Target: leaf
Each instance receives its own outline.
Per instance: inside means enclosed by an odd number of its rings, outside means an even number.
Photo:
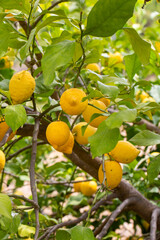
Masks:
[[[27,118],[26,112],[23,106],[21,105],[10,105],[6,107],[5,112],[5,119],[6,123],[10,126],[13,131],[13,132],[17,130],[20,127],[26,122]]]
[[[71,240],[95,240],[94,235],[91,229],[90,229],[86,227],[80,226],[76,226],[72,228],[71,231]]]
[[[20,236],[21,237],[30,237],[31,234],[35,234],[35,227],[33,227],[26,225],[21,224],[18,229],[18,233]]]
[[[46,51],[42,59],[42,66],[44,77],[44,82],[47,86],[48,85],[53,82],[55,71],[57,68],[68,64],[73,62],[73,58],[75,51],[75,42],[73,41],[66,40],[64,41],[56,44],[50,45],[52,46],[47,47]]]
[[[66,209],[68,206],[72,206],[83,205],[87,204],[87,200],[84,196],[83,194],[79,193],[78,195],[74,196],[70,196],[67,203],[65,207]]]
[[[123,29],[129,38],[129,40],[132,45],[133,49],[137,55],[139,59],[142,63],[143,64],[145,65],[149,63],[150,54],[151,50],[151,44],[143,40],[138,34],[135,29],[131,28],[125,28]]]
[[[148,177],[149,181],[152,182],[153,182],[153,181],[158,175],[160,171],[160,155],[159,155],[153,159],[150,163],[147,169]]]
[[[135,144],[139,145],[140,146],[148,146],[153,145],[160,144],[160,135],[157,134],[148,130],[144,130],[137,134],[132,138],[129,140]]]
[[[1,193],[0,194],[0,215],[2,215],[6,217],[11,219],[11,213],[12,207],[10,198],[6,195]]]
[[[65,239],[66,240],[70,240],[71,238],[70,230],[68,229],[59,229],[56,233],[56,240],[61,240]]]
[[[87,21],[87,27],[84,33],[86,35],[91,35],[101,37],[107,37],[111,36],[124,26],[124,25],[130,17],[132,17],[135,4],[137,0],[99,0],[94,6],[88,16]]]
[[[0,0],[0,5],[2,8],[10,10],[11,9],[16,9],[21,11],[25,13],[29,13],[30,11],[30,4],[28,0],[10,0],[4,1],[6,0]]]
[[[125,64],[125,68],[130,82],[134,81],[133,80],[134,75],[137,73],[141,66],[141,63],[138,58],[136,54],[134,53],[135,54],[127,55],[124,57]]]
[[[30,34],[29,38],[25,45],[21,48],[20,53],[21,59],[24,60],[28,54],[29,50],[29,48],[32,44],[35,34],[36,29],[33,29]]]
[[[0,27],[0,57],[2,57],[5,53],[7,50],[9,45],[10,35],[8,30],[6,26],[8,24],[1,24]]]
[[[111,129],[115,128],[119,128],[122,124],[124,122],[133,122],[136,118],[137,114],[137,110],[135,109],[124,109],[126,110],[121,110],[118,112],[112,113],[105,121],[107,126]]]
[[[21,219],[20,214],[19,216],[18,214],[14,216],[12,220],[12,222],[10,226],[10,232],[12,233],[16,233],[18,230],[18,228],[20,224]]]
[[[100,156],[103,154],[110,152],[116,145],[118,141],[119,135],[119,129],[117,128],[109,129],[105,121],[104,121],[99,125],[98,129],[94,135],[88,138],[89,142],[91,146],[91,150],[93,157]]]
[[[111,98],[115,99],[117,96],[119,92],[119,88],[115,86],[106,85],[102,83],[99,81],[97,83],[100,90],[103,94],[110,98]]]

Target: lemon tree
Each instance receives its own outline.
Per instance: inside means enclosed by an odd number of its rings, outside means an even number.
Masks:
[[[160,118],[160,95],[159,78],[160,54],[159,19],[160,1],[152,0],[148,1],[140,0],[97,0],[92,1],[76,0],[71,1],[65,0],[56,1],[32,0],[0,0],[0,178],[0,239],[26,239],[85,240],[118,239],[125,238],[123,228],[132,219],[133,225],[129,235],[129,239],[143,239],[146,235],[153,239],[158,239],[157,232],[159,228],[159,208],[160,138],[159,122]],[[138,225],[140,229],[139,233],[134,231]],[[132,210],[125,213],[125,209]]]

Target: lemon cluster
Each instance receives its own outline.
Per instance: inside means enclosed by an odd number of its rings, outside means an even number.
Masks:
[[[75,181],[81,181],[73,184],[74,190],[76,192],[80,192],[85,195],[88,196],[92,196],[95,192],[96,194],[97,188],[97,184],[96,182],[92,180],[93,181],[83,181],[86,179],[83,177],[79,177],[75,178]]]

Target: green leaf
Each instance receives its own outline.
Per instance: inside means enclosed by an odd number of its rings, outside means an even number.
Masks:
[[[126,110],[121,110],[118,112],[112,113],[105,121],[107,126],[111,129],[115,128],[119,128],[122,124],[124,122],[131,122],[135,120],[137,115],[137,110],[135,109],[124,109]]]
[[[65,239],[66,240],[70,240],[71,238],[70,230],[68,229],[59,229],[56,233],[56,240],[61,240]]]
[[[136,54],[134,53],[135,54],[128,55],[124,57],[125,64],[125,68],[130,82],[134,81],[133,80],[134,75],[137,73],[141,66],[141,63],[138,58]]]
[[[130,17],[132,17],[135,4],[137,0],[99,0],[94,6],[88,16],[87,21],[87,27],[85,32],[83,33],[86,35],[91,35],[101,37],[107,37],[111,36],[124,26],[124,25]]]
[[[155,181],[154,180],[158,175],[160,171],[160,155],[159,155],[153,159],[152,160],[149,165],[147,169],[148,177],[149,181],[151,182]]]
[[[7,24],[1,24],[0,27],[0,57],[2,57],[5,53],[7,51],[9,44],[10,36],[7,26],[6,28]]]
[[[94,135],[88,138],[89,142],[91,146],[91,150],[93,157],[100,156],[103,154],[110,152],[116,145],[118,141],[119,135],[119,129],[117,128],[110,129],[107,125],[105,121],[104,121],[99,125],[98,129]]]
[[[83,205],[81,204],[86,205],[87,204],[87,200],[86,196],[85,198],[83,194],[79,193],[78,195],[74,196],[70,196],[67,203],[65,207],[66,209],[68,206],[72,206]]]
[[[47,47],[46,51],[42,59],[42,66],[44,77],[44,83],[47,85],[51,84],[53,82],[55,71],[57,68],[68,64],[73,62],[73,58],[75,51],[75,42],[73,41],[66,40],[64,41]]]
[[[21,48],[20,53],[21,59],[23,60],[27,57],[29,50],[29,48],[32,44],[35,34],[36,29],[33,29],[30,34],[29,38],[25,45]]]
[[[150,54],[151,50],[151,44],[143,40],[138,34],[135,29],[131,28],[125,28],[123,29],[129,38],[129,40],[132,45],[133,49],[137,55],[139,59],[144,65],[149,63]]]
[[[27,118],[26,112],[23,106],[21,105],[10,105],[6,107],[5,112],[5,119],[6,123],[10,126],[13,131],[13,132],[17,130],[20,127],[26,122]]]
[[[80,226],[76,226],[72,228],[71,231],[71,240],[95,240],[94,235],[91,229],[90,229],[86,227]]]
[[[54,91],[54,88],[51,87],[51,84],[50,86],[46,86],[44,83],[43,75],[40,75],[39,77],[35,79],[36,83],[35,91],[34,92],[40,96],[47,97],[52,95]]]
[[[10,198],[6,195],[1,193],[0,194],[0,215],[2,215],[8,218],[11,218],[11,213],[12,207]]]
[[[10,232],[12,233],[16,233],[18,230],[18,228],[20,224],[21,219],[20,215],[16,214],[18,215],[16,215],[12,218],[12,222],[10,226]]]
[[[6,0],[0,0],[0,5],[2,8],[10,10],[11,9],[16,9],[21,11],[25,13],[29,13],[30,11],[30,4],[28,0],[10,0],[4,1]]]
[[[117,96],[119,92],[119,88],[115,86],[112,86],[101,83],[103,82],[98,81],[97,83],[100,90],[103,94],[110,98],[111,98],[115,99]]]
[[[21,237],[29,237],[32,235],[30,234],[35,234],[35,227],[33,227],[26,225],[21,224],[18,229],[18,233],[20,236]]]
[[[135,144],[139,145],[140,146],[148,146],[153,145],[160,144],[160,135],[155,133],[148,130],[144,130],[137,134],[132,138],[129,140]]]

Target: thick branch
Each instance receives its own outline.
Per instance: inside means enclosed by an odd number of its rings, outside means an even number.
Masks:
[[[157,221],[158,217],[160,214],[160,209],[159,208],[155,208],[152,213],[150,227],[150,236],[151,240],[156,240],[157,238],[156,237],[157,225]]]

